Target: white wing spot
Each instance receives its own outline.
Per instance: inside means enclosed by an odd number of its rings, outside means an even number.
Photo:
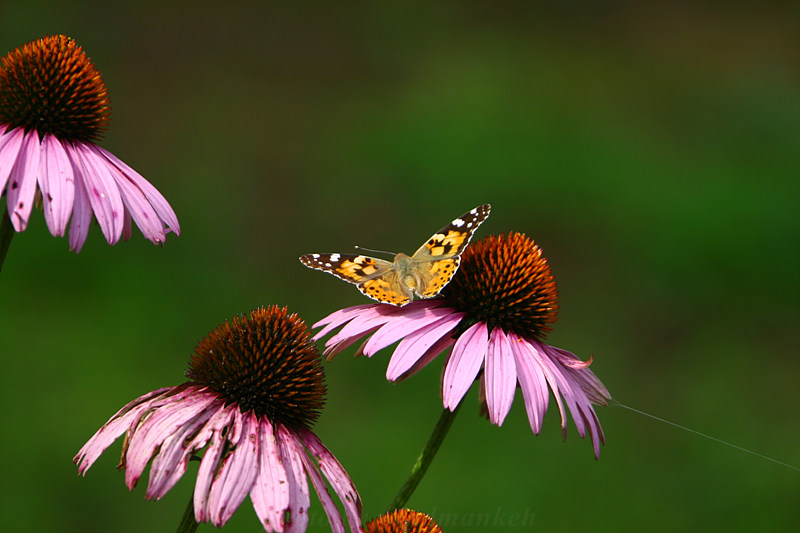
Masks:
[[[331,263],[327,262],[329,263],[324,263],[324,266],[330,268],[332,267]]]
[[[456,218],[451,224],[457,227],[461,227],[466,222],[460,218]]]
[[[320,255],[320,254],[315,253],[311,256],[315,259],[319,259]]]
[[[338,262],[340,259],[340,254],[336,253],[332,254],[331,253],[330,260],[333,262]]]

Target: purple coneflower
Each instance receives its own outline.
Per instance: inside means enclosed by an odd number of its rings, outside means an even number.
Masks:
[[[69,240],[71,249],[79,252],[87,237],[90,222],[93,214],[108,242],[112,245],[131,235],[131,217],[146,238],[157,244],[162,244],[168,231],[180,232],[177,217],[165,198],[137,172],[95,142],[108,124],[110,112],[107,90],[98,71],[75,41],[63,35],[54,35],[35,40],[12,51],[0,60],[0,195],[6,194],[8,215],[15,230],[20,233],[26,229],[34,202],[41,201],[48,227],[53,236],[64,236],[70,218]]]
[[[429,516],[423,513],[407,509],[399,509],[380,516],[370,521],[365,525],[366,533],[442,533],[442,528]]]
[[[302,319],[274,306],[257,309],[247,316],[236,317],[218,327],[197,344],[187,372],[188,382],[175,387],[159,389],[134,400],[115,414],[83,447],[74,459],[83,475],[110,444],[126,432],[119,469],[125,469],[125,482],[131,491],[152,459],[146,499],[158,499],[164,496],[182,476],[192,455],[205,447],[193,492],[194,515],[197,523],[208,521],[219,527],[229,519],[248,494],[266,532],[305,531],[308,523],[309,493],[307,477],[311,479],[334,532],[345,532],[344,520],[326,487],[326,480],[341,501],[352,532],[360,530],[361,500],[347,472],[309,428],[323,407],[326,390],[320,356]]]
[[[442,394],[444,407],[454,411],[476,377],[481,376],[481,399],[492,423],[501,425],[510,409],[518,383],[521,388],[531,428],[538,435],[549,400],[549,388],[553,393],[560,412],[562,429],[566,438],[565,402],[582,438],[589,432],[597,457],[605,437],[592,404],[604,405],[611,399],[608,391],[588,367],[592,360],[582,361],[568,351],[545,344],[542,340],[557,316],[557,288],[545,257],[535,242],[523,234],[511,232],[507,237],[491,236],[467,248],[461,257],[461,268],[436,299],[413,302],[401,308],[386,304],[361,305],[336,311],[312,327],[324,326],[314,338],[318,339],[341,327],[326,343],[325,355],[331,357],[363,337],[370,336],[357,352],[370,357],[378,351],[400,340],[387,367],[387,379],[397,381],[414,374],[447,348],[452,347],[443,371]]]

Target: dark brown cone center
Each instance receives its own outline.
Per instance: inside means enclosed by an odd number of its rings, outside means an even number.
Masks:
[[[491,236],[470,245],[462,255],[460,267],[453,279],[440,294],[448,304],[467,314],[460,327],[461,331],[477,322],[483,322],[491,329],[499,327],[507,333],[512,332],[529,338],[542,339],[551,328],[551,324],[557,320],[558,296],[555,282],[546,259],[534,241],[521,233],[512,232],[505,236]]]
[[[79,45],[72,39],[63,35],[54,35],[32,41],[13,50],[0,60],[0,123],[7,125],[9,129],[23,127],[27,131],[36,130],[41,137],[50,132],[61,140],[89,142],[97,140],[108,123],[110,115],[110,101],[101,76]]]
[[[257,309],[245,316],[237,316],[217,327],[197,344],[186,374],[197,385],[204,386],[221,396],[227,404],[236,404],[242,412],[251,411],[259,416],[265,416],[273,423],[281,423],[292,429],[308,428],[313,424],[323,406],[326,389],[320,355],[310,336],[306,325],[296,314],[289,315],[286,308],[270,307]]]

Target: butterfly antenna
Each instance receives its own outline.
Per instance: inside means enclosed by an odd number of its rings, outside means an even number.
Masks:
[[[396,255],[395,253],[381,250],[377,250],[363,247],[357,245],[353,247],[358,250],[365,251],[375,253],[384,254],[392,256]]]

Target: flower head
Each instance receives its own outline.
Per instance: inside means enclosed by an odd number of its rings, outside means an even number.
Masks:
[[[158,245],[164,242],[168,231],[181,232],[174,212],[162,195],[139,174],[112,154],[95,144],[109,122],[110,111],[108,94],[99,72],[75,41],[63,35],[54,35],[35,40],[12,51],[0,60],[0,194],[7,195],[7,210],[16,232],[26,230],[33,204],[40,199],[50,233],[63,237],[71,218],[69,236],[70,248],[79,252],[86,239],[93,214],[107,241],[112,245],[131,234],[131,218],[147,238]]]
[[[335,312],[313,326],[324,326],[314,338],[319,339],[342,327],[327,340],[325,354],[331,357],[363,337],[369,337],[358,350],[368,357],[400,340],[387,367],[387,379],[396,381],[414,374],[447,348],[452,348],[444,367],[442,385],[443,404],[447,409],[454,410],[476,378],[481,378],[481,396],[491,422],[501,426],[510,409],[517,385],[521,388],[531,428],[536,435],[540,432],[551,390],[560,410],[562,429],[566,438],[566,402],[581,438],[590,433],[596,457],[605,438],[592,404],[604,405],[611,399],[608,391],[588,367],[592,360],[584,362],[569,352],[542,342],[556,318],[558,306],[556,285],[545,257],[534,241],[523,234],[511,232],[508,236],[491,236],[470,246],[463,254],[460,269],[436,299],[413,302],[402,309],[383,304],[360,305]]]
[[[367,533],[442,533],[442,528],[429,516],[423,513],[406,509],[399,509],[380,516],[368,522],[365,527]]]
[[[198,343],[190,362],[187,383],[151,392],[125,405],[85,444],[74,459],[83,475],[100,455],[117,438],[126,433],[119,469],[125,469],[125,481],[131,491],[152,459],[146,499],[161,499],[183,475],[193,454],[205,448],[198,472],[193,501],[196,521],[224,525],[248,494],[266,532],[305,531],[308,522],[309,494],[307,477],[311,480],[334,531],[345,531],[343,520],[326,486],[326,480],[340,499],[352,532],[360,529],[361,500],[346,471],[310,429],[324,402],[325,387],[320,358],[302,319],[282,308],[261,308],[223,324]]]

